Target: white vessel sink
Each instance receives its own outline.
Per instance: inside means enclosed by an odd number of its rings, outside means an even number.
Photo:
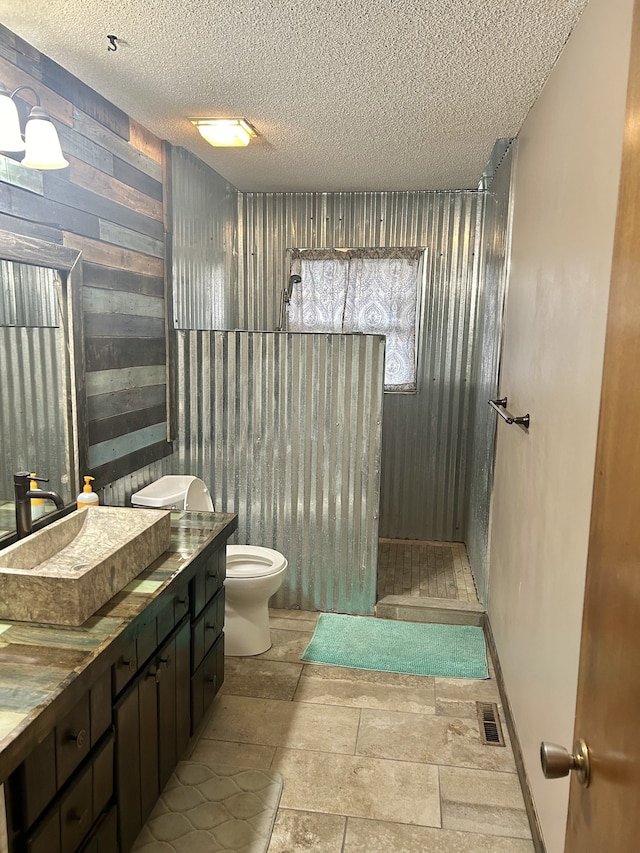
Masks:
[[[170,541],[170,511],[114,507],[90,507],[85,510],[76,511],[0,551],[0,619],[79,626],[169,548]]]

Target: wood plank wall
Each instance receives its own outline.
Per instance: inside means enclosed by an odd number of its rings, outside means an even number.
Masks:
[[[43,172],[22,167],[18,160],[0,154],[0,228],[81,250],[83,265],[83,314],[88,422],[89,466],[98,486],[108,484],[173,452],[168,440],[167,321],[165,246],[169,244],[166,223],[166,199],[168,146],[74,76],[0,25],[0,80],[11,90],[21,85],[33,86],[57,127],[64,155],[70,164],[69,169]],[[27,113],[30,104],[18,104]]]

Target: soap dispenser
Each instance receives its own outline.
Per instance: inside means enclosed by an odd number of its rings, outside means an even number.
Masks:
[[[77,496],[77,509],[80,510],[88,508],[90,506],[95,506],[99,505],[99,496],[92,490],[91,481],[95,479],[91,476],[84,476],[84,483],[83,491]]]
[[[46,513],[44,498],[39,498],[31,498],[31,517],[33,521],[40,518]],[[30,474],[31,479],[30,484],[30,492],[37,492],[41,491],[35,478],[37,476],[33,471]]]

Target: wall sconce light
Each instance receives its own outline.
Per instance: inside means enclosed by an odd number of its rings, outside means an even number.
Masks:
[[[21,86],[11,92],[0,82],[0,151],[8,153],[26,152],[21,164],[29,168],[44,169],[59,169],[67,167],[69,163],[64,159],[56,129],[49,115],[40,105],[40,99],[36,91],[30,86]],[[27,89],[35,95],[36,106],[32,107],[25,126],[24,141],[21,133],[19,115],[14,98],[17,93]]]
[[[256,131],[249,122],[242,118],[208,118],[190,118],[191,122],[196,126],[205,140],[214,147],[240,147],[247,146],[252,138],[258,135]]]

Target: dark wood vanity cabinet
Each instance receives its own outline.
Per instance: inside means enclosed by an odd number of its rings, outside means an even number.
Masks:
[[[91,686],[60,719],[5,782],[9,853],[128,853],[179,760],[185,755],[191,738],[224,680],[224,588],[226,545],[218,541],[193,558],[187,578],[178,580],[136,616],[114,647],[111,660],[94,680],[86,679]]]

